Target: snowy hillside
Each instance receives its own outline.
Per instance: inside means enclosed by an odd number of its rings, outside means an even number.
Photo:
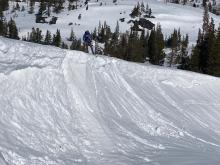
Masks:
[[[56,48],[43,46],[0,38],[0,150],[0,165],[71,165],[76,164],[81,165],[144,165],[148,164],[157,165],[220,165],[220,106],[219,101],[220,79],[194,73],[132,63],[106,57],[98,57],[75,51],[67,51]]]
[[[58,17],[57,25],[41,24],[35,24],[35,15],[33,14],[28,14],[28,7],[26,3],[20,3],[20,6],[24,6],[26,9],[25,11],[21,12],[16,11],[15,13],[6,12],[5,15],[9,21],[10,17],[15,19],[16,23],[19,28],[21,37],[26,36],[28,32],[31,32],[32,27],[37,27],[43,30],[45,35],[46,30],[50,30],[52,33],[56,33],[57,28],[61,30],[61,34],[64,40],[70,36],[71,29],[73,29],[77,37],[81,38],[85,30],[93,31],[95,27],[99,26],[99,21],[103,22],[107,21],[108,26],[109,24],[114,31],[117,21],[119,21],[120,31],[123,32],[130,29],[131,24],[126,23],[132,18],[129,15],[134,6],[137,4],[137,0],[118,0],[116,5],[110,0],[99,0],[99,3],[95,0],[91,0],[89,3],[89,8],[90,9],[86,10],[86,5],[76,10],[70,11],[67,10],[68,5],[66,3],[64,11],[57,15],[53,13],[53,15]],[[146,4],[148,3],[152,10],[153,14],[156,18],[154,19],[152,18],[149,20],[156,24],[161,23],[163,31],[167,36],[170,35],[174,28],[181,28],[182,35],[189,34],[189,39],[193,44],[197,39],[198,30],[202,25],[202,20],[203,10],[199,8],[194,8],[189,6],[177,5],[179,4],[166,3],[162,0],[142,0]],[[220,17],[210,14],[214,19],[217,26],[220,22]],[[36,2],[35,13],[37,13],[39,4],[38,6]],[[125,22],[120,22],[119,19],[121,18],[125,18]],[[80,13],[82,17],[79,21],[78,17]],[[70,22],[74,25],[69,25]],[[13,5],[11,2],[11,9]],[[99,6],[101,2],[103,5]]]

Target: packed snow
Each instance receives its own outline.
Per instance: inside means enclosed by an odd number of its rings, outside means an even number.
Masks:
[[[68,4],[65,5],[65,9],[61,13],[57,15],[53,13],[52,15],[57,16],[58,20],[56,25],[43,24],[35,23],[35,14],[28,14],[29,6],[28,8],[27,3],[20,3],[20,6],[25,6],[27,11],[21,12],[17,12],[13,13],[7,12],[5,14],[7,19],[14,18],[19,29],[21,37],[26,36],[28,32],[31,32],[32,27],[39,28],[42,30],[44,35],[48,29],[53,33],[56,33],[57,28],[60,29],[63,40],[67,39],[70,35],[71,29],[73,29],[77,37],[81,38],[85,30],[93,31],[99,24],[99,22],[104,23],[105,20],[109,26],[110,25],[113,31],[117,21],[119,21],[120,31],[123,32],[130,29],[131,24],[126,23],[132,18],[129,15],[134,7],[138,2],[134,0],[117,0],[116,6],[111,0],[99,0],[99,3],[95,0],[91,0],[89,3],[89,7],[88,11],[82,2],[83,6],[76,10],[70,11],[67,10]],[[203,9],[189,6],[170,3],[164,3],[164,0],[143,0],[145,4],[149,4],[149,6],[152,10],[153,14],[156,18],[154,19],[152,18],[149,20],[156,24],[161,24],[165,37],[170,35],[173,32],[174,28],[180,28],[183,35],[188,34],[190,40],[190,44],[194,44],[196,42],[198,33],[198,29],[202,27],[202,23]],[[220,22],[220,17],[210,13],[210,17],[214,19],[217,26]],[[39,12],[38,11],[38,4],[36,3],[35,13]],[[120,22],[119,19],[121,18],[125,18],[125,22]],[[78,17],[81,13],[82,17],[79,21]],[[10,4],[11,8],[12,8],[13,4]],[[70,22],[74,25],[69,25]],[[102,6],[99,4],[102,3]]]
[[[58,48],[0,38],[0,161],[1,165],[91,165],[139,165],[143,164],[160,165],[220,165],[220,105],[219,101],[220,79],[195,73],[148,65],[126,62],[118,59],[102,56],[95,56],[77,51],[62,50]]]

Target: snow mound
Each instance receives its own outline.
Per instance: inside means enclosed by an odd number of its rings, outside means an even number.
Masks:
[[[65,54],[64,52],[58,49],[59,50],[50,48],[52,47],[44,48],[42,51],[42,46],[33,44],[31,43],[19,43],[9,42],[8,40],[4,40],[0,38],[0,72],[3,73],[9,73],[14,70],[25,69],[23,68],[32,67],[42,68],[45,67],[57,67],[61,64]]]
[[[216,165],[220,164],[220,108],[219,99],[220,79],[190,72],[162,68],[149,65],[148,66],[127,62],[113,58],[89,55],[81,52],[64,50],[56,48],[0,38],[0,108],[0,164],[12,165],[71,165],[75,164],[80,165],[86,164],[91,165],[139,165],[143,164],[180,165],[205,165],[209,164]]]

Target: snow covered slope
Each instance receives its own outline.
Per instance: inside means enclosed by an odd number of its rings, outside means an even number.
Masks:
[[[119,21],[120,31],[123,32],[130,29],[131,24],[126,23],[131,19],[129,15],[134,7],[138,1],[136,0],[117,0],[117,6],[110,0],[99,0],[99,3],[95,0],[91,0],[89,3],[89,10],[85,10],[86,6],[73,11],[67,11],[68,3],[64,11],[57,15],[58,20],[56,25],[40,24],[35,24],[35,15],[31,14],[28,14],[28,8],[26,3],[20,3],[20,6],[25,6],[27,11],[14,13],[6,12],[5,14],[8,20],[12,17],[14,18],[18,26],[20,31],[21,37],[27,35],[28,32],[31,32],[32,27],[37,27],[43,30],[43,33],[45,36],[46,30],[50,30],[52,33],[56,33],[57,28],[61,30],[61,35],[65,41],[70,35],[71,29],[73,29],[79,39],[83,36],[84,31],[88,30],[93,31],[95,27],[99,26],[99,20],[102,23],[107,20],[107,24],[111,26],[112,30],[114,30],[117,21]],[[164,3],[164,0],[143,0],[146,6],[147,2],[148,3],[156,19],[149,19],[156,24],[161,23],[163,31],[166,36],[170,35],[173,31],[175,29],[181,28],[182,35],[189,34],[189,38],[191,43],[195,43],[197,39],[198,29],[202,27],[202,22],[203,10],[199,8],[195,8],[188,6],[181,5],[169,3]],[[209,16],[213,17],[217,26],[220,22],[220,17],[213,14]],[[125,22],[120,22],[119,19],[121,18],[125,18]],[[78,19],[79,14],[83,14],[81,20]],[[38,10],[37,3],[36,4],[35,12],[39,11]],[[73,23],[73,25],[69,26],[69,23]],[[14,6],[11,3],[10,7]],[[103,5],[100,6],[101,1]]]
[[[105,57],[96,57],[80,52],[63,50],[56,48],[43,46],[0,38],[0,165],[7,165],[101,165],[144,165],[148,164],[155,165],[220,165],[220,105],[219,101],[220,79],[194,73],[126,62],[117,59]]]

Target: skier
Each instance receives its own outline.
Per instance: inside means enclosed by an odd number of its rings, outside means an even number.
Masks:
[[[92,37],[89,31],[88,30],[86,31],[85,32],[83,36],[83,40],[86,47],[86,51],[88,52],[88,45],[91,49],[93,55],[94,53],[92,42]]]

